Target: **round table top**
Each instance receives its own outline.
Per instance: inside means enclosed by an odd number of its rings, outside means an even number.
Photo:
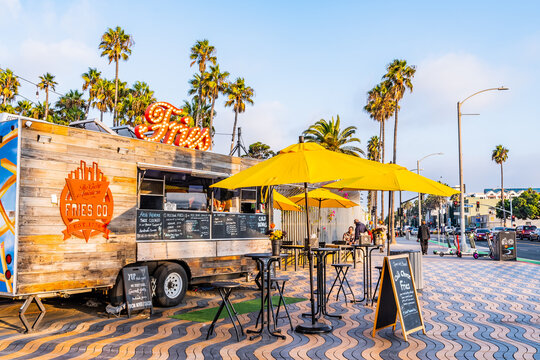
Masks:
[[[337,248],[326,248],[322,247],[324,248],[312,248],[312,251],[317,251],[324,252],[322,251],[331,252],[336,252],[337,250]]]
[[[249,254],[244,254],[244,256],[249,257],[254,259],[265,258],[273,258],[288,257],[288,254],[272,255],[272,253],[247,253]]]

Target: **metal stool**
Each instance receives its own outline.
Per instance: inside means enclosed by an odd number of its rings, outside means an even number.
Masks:
[[[286,313],[287,317],[290,323],[291,331],[294,331],[291,318],[287,306],[285,299],[283,295],[285,284],[289,279],[288,277],[271,277],[271,286],[276,288],[278,291],[279,300],[275,317],[273,313],[272,315],[275,326],[279,318],[279,314],[282,303]],[[256,327],[258,324],[259,320],[261,316],[260,310],[256,320]],[[265,301],[269,301],[267,293]]]
[[[371,304],[373,305],[376,295],[379,284],[381,279],[382,271],[382,266],[375,266],[376,269],[379,270],[379,275],[377,283],[371,300]]]
[[[346,277],[348,271],[352,266],[352,264],[331,264],[336,270],[337,275],[331,287],[327,297],[327,302],[329,298],[335,285],[339,282],[338,290],[336,297],[336,301],[338,300],[340,291],[342,291],[345,298],[345,302],[347,302],[347,294],[344,288],[345,283],[349,289],[352,300],[351,302],[356,302],[352,289]]]
[[[234,327],[238,341],[240,341],[240,336],[236,324],[234,320],[235,318],[240,328],[240,334],[244,335],[243,328],[237,316],[238,315],[232,304],[229,299],[232,291],[240,286],[240,284],[235,282],[224,282],[217,282],[211,283],[211,286],[218,289],[220,295],[222,299],[220,306],[207,333],[206,339],[208,339],[210,335],[213,331],[216,323],[224,307],[226,307],[229,317]]]

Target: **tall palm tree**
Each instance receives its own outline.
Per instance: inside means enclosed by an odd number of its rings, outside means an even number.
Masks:
[[[46,93],[45,109],[44,120],[48,121],[47,118],[48,118],[49,108],[49,90],[54,91],[57,84],[58,83],[54,81],[55,77],[55,76],[49,73],[47,73],[39,77],[40,81],[37,86],[41,89],[44,89]]]
[[[147,107],[152,103],[156,101],[154,93],[145,82],[136,81],[132,89],[127,89],[127,95],[123,96],[121,102],[120,101],[118,111],[121,124],[136,125],[143,122],[144,114]]]
[[[87,119],[89,110],[95,98],[95,94],[93,91],[95,84],[101,76],[101,72],[94,68],[88,68],[88,72],[81,74],[84,82],[82,88],[83,92],[88,90],[89,96],[87,105],[84,118]]]
[[[363,108],[369,114],[371,118],[378,122],[380,126],[380,135],[379,140],[380,148],[379,152],[380,160],[383,164],[385,161],[385,123],[395,111],[396,104],[389,90],[390,84],[388,81],[383,81],[368,92],[367,105]],[[381,219],[384,220],[384,192],[381,190]]]
[[[378,136],[372,136],[369,140],[367,146],[367,158],[370,160],[380,162],[380,141]],[[377,191],[369,191],[368,195],[369,197],[368,201],[370,214],[372,213],[372,208],[374,208],[374,216],[373,223],[376,224],[377,222]]]
[[[199,40],[192,46],[191,51],[190,58],[192,61],[190,67],[197,63],[199,68],[200,74],[200,78],[203,79],[204,78],[203,74],[205,73],[206,69],[206,63],[210,62],[215,66],[217,59],[215,55],[215,47],[210,45],[208,39]],[[202,99],[202,84],[200,81],[199,86],[199,99]],[[200,119],[196,117],[195,121],[197,126],[200,126]],[[199,106],[201,105],[202,101],[199,101]],[[199,114],[198,110],[196,114]]]
[[[222,94],[227,89],[229,72],[225,71],[221,72],[218,65],[214,66],[210,66],[210,70],[209,74],[208,83],[209,94],[212,99],[211,109],[210,114],[210,127],[209,125],[210,132],[213,136],[213,120],[214,114],[215,102],[221,92]],[[212,150],[213,146],[213,142],[212,140],[210,148]]]
[[[234,83],[229,84],[226,89],[225,92],[228,97],[227,101],[225,103],[225,107],[230,107],[232,106],[235,113],[235,117],[232,136],[231,145],[230,149],[231,153],[234,147],[238,117],[238,114],[244,112],[246,103],[253,105],[254,90],[250,87],[246,86],[244,78],[238,77]]]
[[[18,93],[18,87],[21,85],[16,75],[9,69],[4,69],[6,70],[0,71],[0,94],[2,97],[2,105],[7,105],[7,103],[11,101]]]
[[[24,101],[19,101],[18,100],[17,105],[15,108],[16,113],[22,116],[30,117],[32,108],[32,104],[31,102],[27,100],[22,100]]]
[[[116,68],[115,75],[115,89],[113,113],[113,125],[117,126],[116,115],[116,109],[118,101],[118,77],[119,61],[122,60],[126,61],[131,53],[131,48],[134,44],[133,37],[130,35],[125,33],[123,29],[118,26],[114,29],[110,28],[102,35],[101,42],[98,48],[103,49],[101,56],[108,56],[109,64],[114,60]]]
[[[31,109],[29,116],[36,119],[40,119],[44,117],[45,111],[45,105],[39,102]]]
[[[342,130],[340,127],[340,118],[338,114],[336,120],[333,118],[329,121],[322,119],[318,121],[303,132],[304,137],[306,142],[315,142],[329,150],[356,156],[363,155],[364,151],[357,147],[349,145],[354,142],[360,142],[359,138],[353,137],[356,131],[356,126],[350,126]]]
[[[114,108],[114,96],[117,90],[117,88],[113,82],[103,78],[99,78],[93,87],[94,94],[97,100],[93,102],[92,106],[98,109],[101,113],[100,120],[103,121],[103,114],[108,111]]]
[[[387,73],[383,76],[383,80],[386,80],[390,82],[390,91],[396,104],[394,113],[395,117],[394,130],[393,157],[393,163],[396,164],[397,146],[397,132],[398,122],[399,102],[403,97],[407,89],[409,89],[411,93],[413,89],[412,80],[416,71],[416,66],[408,66],[406,60],[395,59],[394,61],[387,66]],[[390,231],[392,244],[395,244],[394,217],[394,193],[391,191],[390,200],[389,229]]]
[[[209,127],[210,119],[210,105],[204,104],[199,104],[197,95],[191,99],[191,102],[184,100],[183,113],[184,116],[188,116],[192,119],[192,123],[188,124],[191,126],[195,126],[194,120],[198,115],[201,120],[203,127]]]
[[[503,164],[508,158],[508,156],[509,150],[501,145],[498,145],[492,152],[492,160],[496,162],[496,163],[500,165],[501,173],[501,202],[504,209],[504,193],[503,170]],[[506,214],[507,213],[503,212],[504,220],[504,226],[506,226]]]

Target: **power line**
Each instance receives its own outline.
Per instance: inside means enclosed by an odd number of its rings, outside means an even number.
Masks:
[[[18,75],[14,73],[13,73],[17,78],[29,83],[37,87],[38,89],[38,84],[31,81]],[[56,92],[56,91],[49,88],[49,92],[53,93],[61,97],[65,96],[65,94],[63,94]],[[0,68],[0,71],[5,71],[5,69]]]

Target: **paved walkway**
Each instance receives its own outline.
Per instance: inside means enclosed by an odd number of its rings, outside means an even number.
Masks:
[[[280,323],[282,331],[287,333],[286,340],[270,339],[267,334],[263,339],[236,341],[233,328],[228,320],[218,321],[215,335],[205,341],[208,324],[171,319],[169,315],[218,305],[218,297],[215,291],[189,291],[184,305],[171,309],[158,309],[155,316],[142,315],[129,319],[125,317],[108,319],[101,311],[56,300],[46,301],[48,312],[40,332],[26,335],[20,333],[20,325],[16,316],[20,302],[0,304],[0,359],[57,359],[81,358],[192,359],[200,358],[215,359],[413,359],[491,359],[495,358],[540,359],[540,267],[534,264],[518,262],[497,262],[484,258],[478,260],[445,256],[429,255],[423,257],[424,288],[420,298],[427,334],[415,333],[408,336],[409,342],[404,341],[400,330],[384,329],[372,337],[374,308],[363,305],[331,301],[330,308],[343,315],[343,319],[329,321],[334,327],[333,333],[322,335],[303,335],[292,332],[284,323]],[[286,289],[286,296],[308,296],[307,270],[295,272],[287,271],[292,280]],[[302,321],[300,314],[309,310],[309,301],[289,305],[295,325]],[[246,283],[245,289],[237,292],[233,302],[257,297],[252,284]],[[362,288],[362,271],[360,266],[350,272],[351,285],[360,293]],[[256,313],[239,316],[246,328],[254,327]],[[417,242],[403,240],[395,249],[417,247]],[[378,266],[382,261],[382,255],[376,254],[374,262]],[[333,268],[328,270],[329,283],[334,277]],[[430,252],[437,247],[430,244]]]

